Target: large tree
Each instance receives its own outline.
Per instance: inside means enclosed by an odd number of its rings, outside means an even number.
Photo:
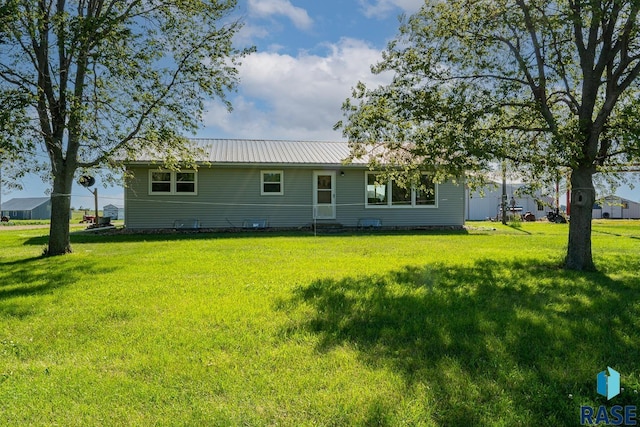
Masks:
[[[4,148],[20,155],[26,166],[37,164],[38,150],[46,153],[47,172],[52,182],[52,213],[48,251],[51,256],[70,252],[69,227],[70,192],[79,172],[102,166],[115,166],[116,159],[141,149],[174,152],[184,149],[186,142],[180,135],[195,130],[200,123],[206,98],[216,97],[226,102],[225,94],[237,84],[237,61],[247,52],[233,48],[232,38],[241,26],[229,17],[236,4],[236,0],[0,0],[0,130]]]
[[[398,37],[389,44],[380,63],[373,67],[374,72],[393,71],[395,76],[388,86],[372,88],[359,84],[343,107],[346,119],[338,125],[351,142],[355,157],[366,153],[383,156],[398,152],[391,163],[436,164],[442,176],[455,176],[506,159],[525,167],[531,177],[569,175],[571,188],[571,217],[565,268],[581,270],[594,269],[591,246],[591,214],[595,196],[593,181],[594,174],[616,168],[640,158],[640,126],[638,78],[640,71],[640,2],[633,0],[447,0],[428,0],[418,13],[403,20]],[[376,141],[386,141],[385,150],[371,149]]]

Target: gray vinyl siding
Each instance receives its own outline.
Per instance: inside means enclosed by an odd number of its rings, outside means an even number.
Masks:
[[[358,220],[363,218],[380,219],[383,227],[456,226],[462,226],[464,222],[464,187],[461,183],[457,185],[451,182],[447,182],[437,185],[438,207],[365,207],[365,170],[346,170],[344,176],[337,175],[337,200],[338,206],[336,221],[345,226],[358,226]]]
[[[160,228],[173,228],[176,220],[198,220],[201,228],[218,228],[241,227],[245,221],[266,220],[269,227],[301,227],[313,224],[313,174],[315,170],[335,171],[336,204],[336,219],[317,222],[334,222],[347,226],[356,227],[361,218],[373,218],[381,220],[383,226],[461,226],[464,222],[464,186],[447,183],[438,185],[438,208],[365,208],[365,170],[361,169],[333,167],[299,167],[266,165],[252,167],[230,166],[199,167],[197,181],[197,195],[149,195],[149,168],[142,166],[130,167],[134,177],[125,190],[126,226],[131,229]],[[261,175],[262,170],[282,170],[284,174],[284,195],[261,195]]]

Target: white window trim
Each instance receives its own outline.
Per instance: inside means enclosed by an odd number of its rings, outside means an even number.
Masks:
[[[180,170],[176,171],[160,169],[150,169],[148,177],[148,194],[156,196],[159,195],[187,196],[193,196],[198,194],[198,172],[195,170]],[[153,173],[170,173],[170,192],[153,192],[152,187],[153,182],[152,177]],[[194,173],[194,192],[177,192],[177,173]]]
[[[411,205],[394,205],[392,202],[392,182],[390,178],[386,184],[386,191],[389,196],[386,205],[374,204],[369,204],[368,199],[368,176],[380,174],[380,172],[371,171],[367,171],[364,178],[365,186],[365,209],[434,209],[438,208],[438,193],[439,185],[434,182],[434,193],[435,203],[431,205],[426,205],[416,204],[416,188],[411,188]],[[426,172],[421,175],[428,175]]]
[[[283,170],[260,170],[260,194],[264,196],[279,196],[284,195],[284,174]],[[265,174],[280,174],[280,192],[264,192],[264,186],[265,182],[264,179]]]

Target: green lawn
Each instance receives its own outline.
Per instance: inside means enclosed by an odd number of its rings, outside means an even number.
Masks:
[[[0,424],[45,426],[163,425],[291,425],[559,426],[579,424],[580,405],[639,405],[640,380],[640,222],[609,221],[594,224],[593,245],[599,273],[570,273],[558,269],[566,246],[567,226],[543,222],[506,227],[493,223],[474,223],[468,232],[427,232],[317,236],[302,233],[133,235],[73,234],[73,255],[41,259],[47,230],[0,230]],[[596,394],[595,375],[609,366],[621,372],[624,391],[610,402]]]
[[[46,225],[50,224],[50,220],[42,220],[36,219],[22,220],[13,218],[8,222],[1,222],[0,227],[22,226],[27,225]],[[83,217],[84,211],[75,210],[71,212],[70,223],[72,225],[79,224]],[[93,213],[88,212],[89,216]]]

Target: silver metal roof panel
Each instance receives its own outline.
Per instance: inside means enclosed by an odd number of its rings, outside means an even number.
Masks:
[[[49,201],[51,199],[48,197],[40,197],[38,198],[14,198],[7,201],[2,204],[1,210],[6,211],[27,211],[32,210]]]
[[[341,165],[350,154],[348,143],[339,141],[334,142],[322,141],[236,139],[235,139],[191,139],[194,149],[200,149],[201,154],[195,157],[198,162],[208,162],[214,164],[276,164]],[[138,156],[133,162],[141,162],[162,161],[162,157],[146,153]],[[366,164],[366,160],[355,160],[353,164]]]

